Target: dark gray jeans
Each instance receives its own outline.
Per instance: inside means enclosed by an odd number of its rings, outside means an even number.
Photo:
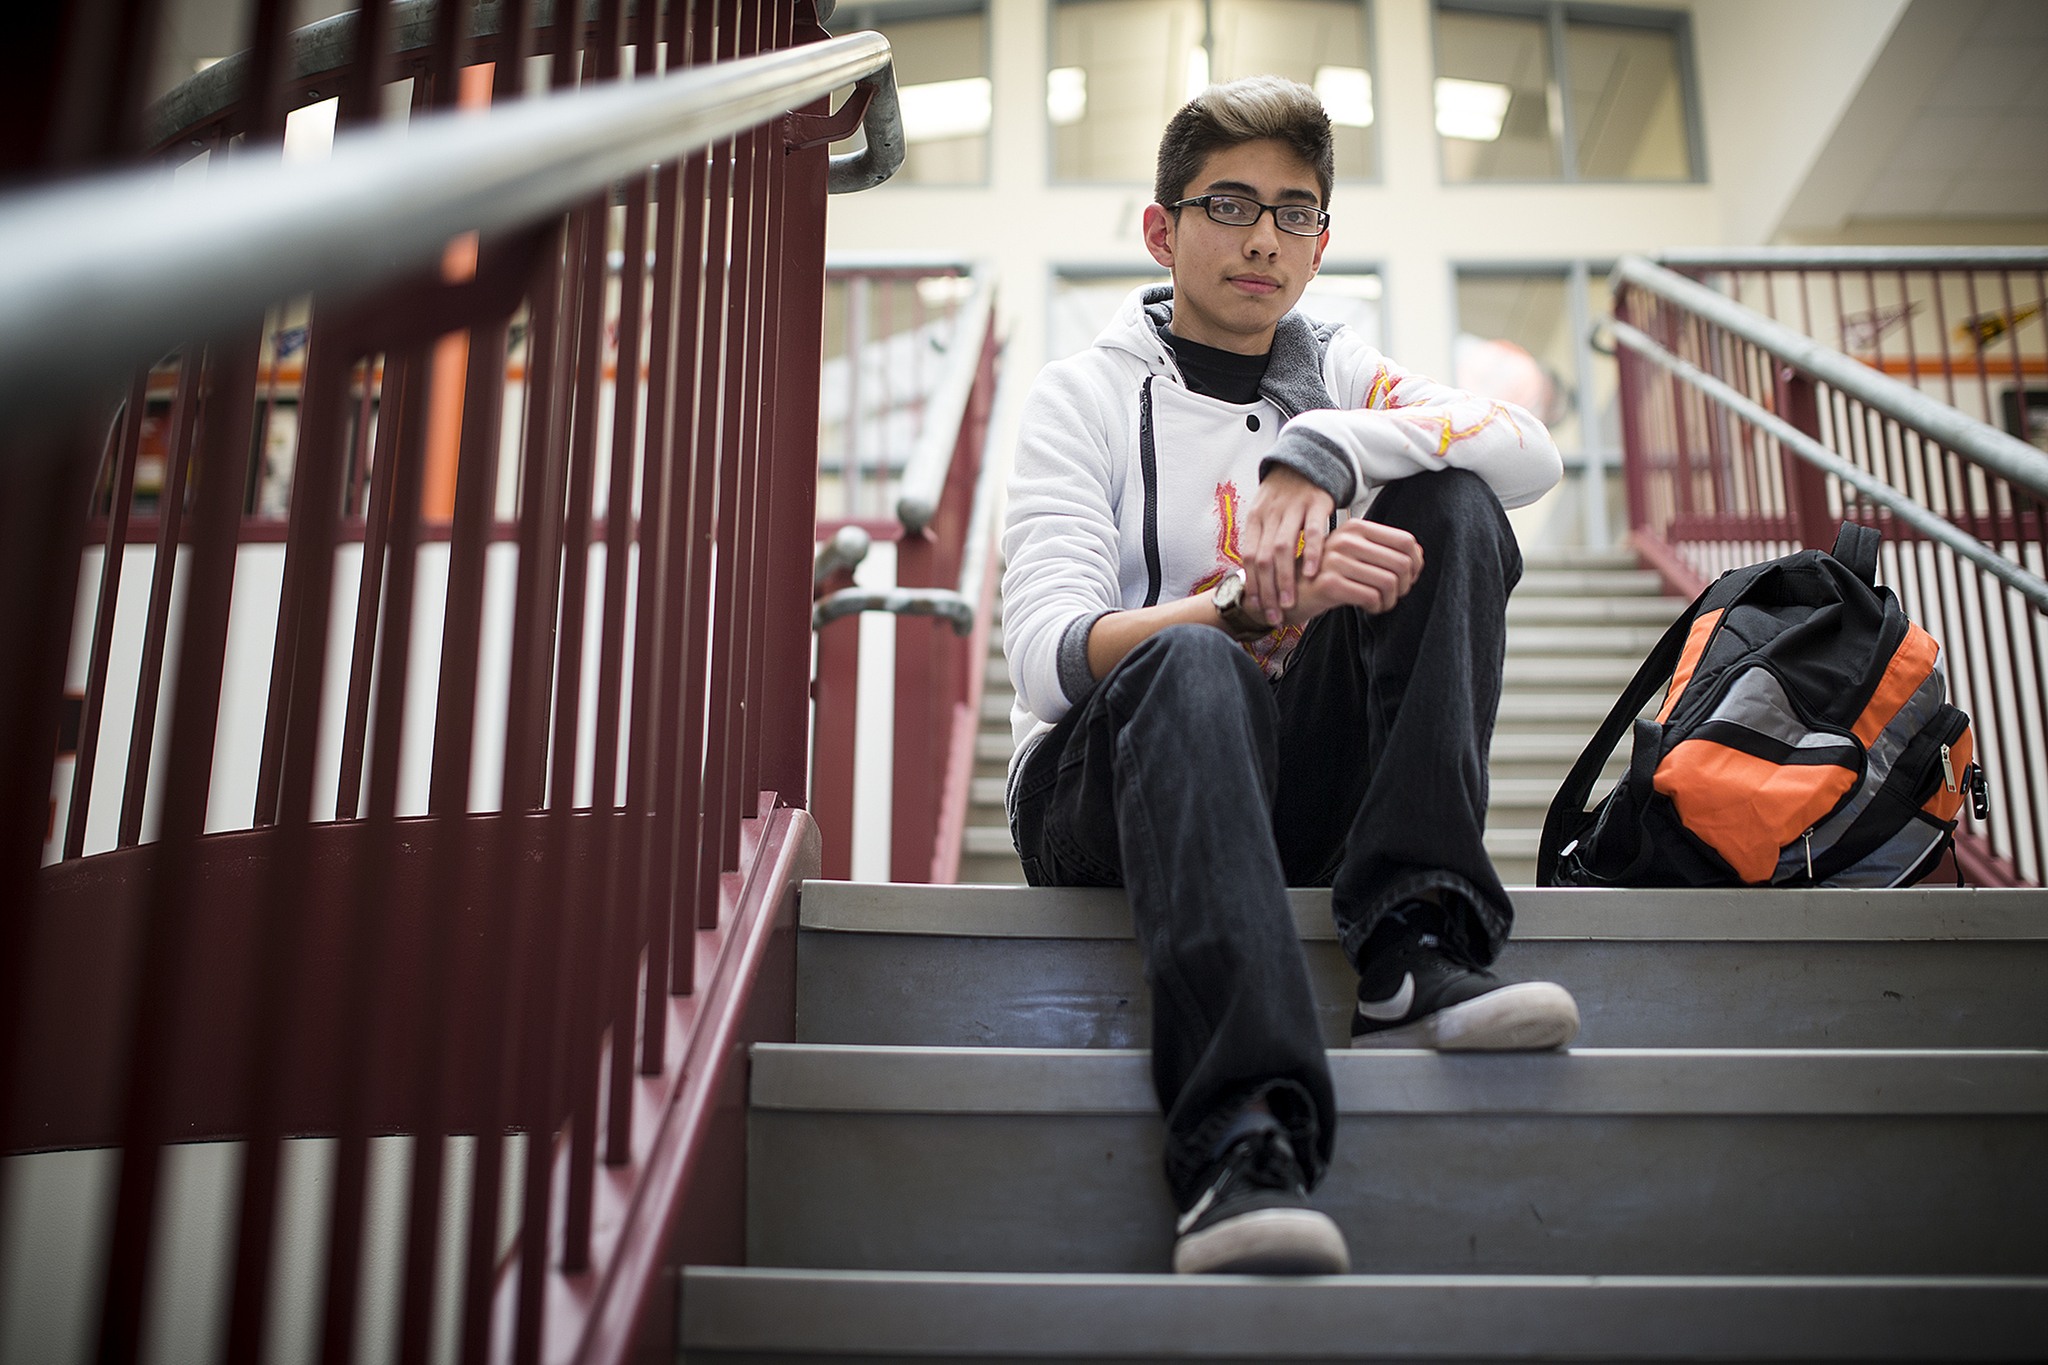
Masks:
[[[1033,885],[1126,885],[1153,998],[1153,1077],[1166,1123],[1166,1174],[1179,1204],[1189,1205],[1217,1138],[1248,1102],[1263,1097],[1288,1129],[1312,1186],[1328,1166],[1336,1123],[1332,1088],[1298,937],[1283,889],[1329,885],[1342,947],[1356,967],[1382,917],[1405,901],[1432,896],[1444,903],[1446,938],[1476,965],[1491,962],[1508,938],[1513,909],[1483,846],[1488,754],[1502,683],[1505,602],[1521,571],[1520,553],[1497,498],[1474,474],[1450,471],[1409,477],[1382,490],[1369,516],[1412,531],[1424,547],[1425,567],[1413,589],[1386,614],[1340,607],[1313,621],[1277,684],[1222,632],[1203,626],[1172,626],[1132,650],[1029,754],[1012,792],[1012,833]]]

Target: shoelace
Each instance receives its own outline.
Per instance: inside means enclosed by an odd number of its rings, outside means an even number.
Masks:
[[[1225,1199],[1240,1186],[1302,1192],[1302,1180],[1299,1165],[1285,1136],[1277,1129],[1269,1129],[1243,1137],[1222,1159],[1223,1171],[1179,1220],[1177,1232],[1184,1235],[1215,1204]]]

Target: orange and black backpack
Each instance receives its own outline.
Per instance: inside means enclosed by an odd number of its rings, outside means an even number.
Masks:
[[[1667,631],[1575,765],[1546,814],[1537,873],[1542,885],[1629,886],[1898,886],[1926,876],[1949,847],[1966,794],[1984,819],[1985,789],[1967,715],[1949,702],[1941,648],[1876,581],[1879,531],[1845,523],[1831,555],[1812,549],[1724,573]],[[1596,809],[1584,809],[1593,784],[1624,732],[1633,732],[1629,770]],[[1639,715],[1667,678],[1664,699],[1654,721]]]

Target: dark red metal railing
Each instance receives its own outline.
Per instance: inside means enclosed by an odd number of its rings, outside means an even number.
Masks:
[[[1919,318],[1944,319],[1947,295],[1983,291],[1983,275],[1998,274],[2000,299],[2048,266],[2048,254],[1980,262],[1961,281],[1907,252],[1891,264],[1861,258],[1831,271],[1794,256],[1781,276],[1752,255],[1726,270],[1701,258],[1684,258],[1685,272],[1728,283],[1731,293],[1773,307],[1777,320],[1649,261],[1627,260],[1616,271],[1615,329],[1620,351],[1626,477],[1634,544],[1676,590],[1690,596],[1723,570],[1807,547],[1828,548],[1842,519],[1860,520],[1885,532],[1880,577],[1944,647],[1951,688],[1975,724],[1977,753],[1991,779],[1989,819],[1967,818],[1959,836],[1958,861],[1977,885],[2040,885],[2048,848],[2048,456],[2019,440],[2024,418],[2011,436],[1945,403],[1968,348],[1948,348],[1949,328],[1905,327]],[[2025,388],[2029,352],[2015,346],[2002,381]],[[1887,303],[1871,284],[1891,280],[1907,291],[1905,304]],[[1989,362],[1980,354],[1971,366],[1989,394]],[[1871,317],[1869,329],[1849,336],[1843,321]]]
[[[792,1029],[790,926],[796,883],[816,866],[817,834],[804,811],[827,146],[847,121],[826,118],[815,71],[795,113],[710,139],[571,208],[455,243],[437,270],[349,294],[323,290],[188,345],[102,402],[14,404],[0,479],[6,838],[0,894],[0,1138],[17,1174],[41,1152],[118,1148],[104,1253],[80,1296],[90,1339],[66,1344],[118,1362],[160,1352],[167,1334],[162,1249],[178,1234],[175,1144],[234,1143],[230,1226],[213,1292],[185,1305],[229,1360],[263,1360],[282,1331],[330,1362],[375,1349],[400,1360],[614,1360],[673,1350],[672,1265],[739,1258],[743,1047]],[[809,3],[596,4],[574,23],[508,0],[498,34],[471,37],[468,4],[443,4],[426,55],[407,59],[417,112],[448,103],[485,68],[498,107],[522,100],[528,54],[546,54],[558,109],[583,90],[728,64],[822,40]],[[268,335],[286,306],[308,317],[285,529],[251,516]],[[258,0],[245,98],[197,140],[239,132],[238,163],[281,136],[285,109],[318,89],[287,70],[283,0]],[[390,78],[391,5],[360,14],[344,69],[342,122],[373,120]],[[131,110],[74,170],[137,149]],[[135,490],[146,455],[162,467],[143,540]],[[11,1318],[56,1334],[65,1306],[15,1304]],[[310,1205],[295,1170],[327,1162]],[[886,61],[878,41],[838,61]],[[395,1176],[377,1156],[404,1142]]]
[[[984,273],[895,267],[842,267],[848,322],[845,354],[858,358],[864,345],[885,356],[906,355],[943,343],[945,367],[924,380],[900,371],[890,381],[890,398],[862,399],[859,383],[852,385],[844,411],[875,413],[865,432],[849,430],[840,446],[849,498],[885,489],[895,517],[821,518],[818,533],[827,538],[845,528],[895,542],[894,587],[856,592],[843,571],[819,582],[813,811],[824,834],[824,876],[851,876],[862,612],[889,612],[895,619],[890,799],[890,880],[947,883],[955,879],[968,801],[994,587],[986,450],[997,383],[999,347],[993,311],[993,280]],[[904,301],[930,293],[926,308],[944,306],[943,323],[927,311],[892,317],[873,303],[892,294]],[[855,313],[854,301],[868,300],[868,317]],[[949,287],[918,291],[920,279]],[[857,360],[852,372],[880,373]]]

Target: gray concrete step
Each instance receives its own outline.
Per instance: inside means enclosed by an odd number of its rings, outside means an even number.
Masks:
[[[692,1267],[683,1273],[682,1342],[691,1362],[985,1359],[996,1342],[1003,1360],[1170,1362],[1363,1361],[1693,1361],[1702,1359],[1843,1362],[2038,1359],[2048,1354],[2048,1283],[2039,1279],[1362,1276],[1293,1281],[1234,1277],[1031,1275]]]
[[[1357,1273],[1396,1275],[2048,1275],[2048,1182],[2040,1174],[2048,1139],[2048,1051],[1576,1051],[1554,1054],[1331,1053],[1331,1068],[1341,1117],[1331,1169],[1316,1201],[1344,1229]],[[1122,1050],[908,1049],[764,1045],[753,1050],[748,1169],[748,1264],[833,1269],[1129,1274],[1166,1269],[1175,1218],[1159,1171],[1160,1129],[1147,1052]]]
[[[1525,571],[1572,569],[1588,570],[1635,571],[1641,567],[1635,552],[1625,547],[1612,547],[1601,549],[1579,546],[1526,547],[1523,552]]]
[[[1555,597],[1664,597],[1665,589],[1662,580],[1654,571],[1636,569],[1626,570],[1574,567],[1528,567],[1511,597],[1516,599]]]
[[[1498,966],[1508,979],[1555,979],[1573,991],[1582,1013],[1581,1044],[1600,1047],[2048,1048],[2048,892],[1974,890],[1713,892],[1516,888],[1516,933]],[[1149,1042],[1148,998],[1121,890],[813,883],[803,888],[798,953],[798,1038],[805,1042],[913,1046],[1140,1047]],[[1337,947],[1327,890],[1289,892],[1328,1045],[1346,1045],[1356,977]]]
[[[1533,596],[1519,590],[1510,597],[1506,612],[1509,625],[1622,624],[1638,626],[1667,626],[1681,614],[1687,603],[1675,598],[1632,596]]]

